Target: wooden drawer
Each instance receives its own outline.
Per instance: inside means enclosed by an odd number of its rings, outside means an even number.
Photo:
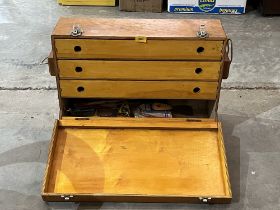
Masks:
[[[119,81],[97,80],[60,80],[61,96],[65,98],[127,98],[134,99],[132,98],[141,99],[204,99],[215,100],[217,91],[218,82],[206,82],[184,81]]]
[[[103,59],[123,59],[146,60],[197,60],[201,59],[206,60],[221,60],[222,56],[223,41],[195,40],[148,40],[147,43],[140,43],[133,40],[109,40],[87,39],[55,39],[56,57],[61,59],[66,58]]]
[[[79,79],[105,79],[128,80],[201,80],[218,81],[221,62],[199,62],[177,61],[110,61],[88,60],[59,60],[58,63],[59,70],[59,74],[60,78]]]

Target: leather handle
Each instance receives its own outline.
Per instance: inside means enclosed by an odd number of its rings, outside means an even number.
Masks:
[[[233,49],[232,40],[230,39],[227,40],[226,49],[224,53],[223,73],[222,77],[223,79],[227,79],[229,75],[230,66],[233,58]]]
[[[49,72],[51,76],[55,76],[56,74],[56,69],[53,55],[53,51],[51,51],[48,57],[48,60]]]

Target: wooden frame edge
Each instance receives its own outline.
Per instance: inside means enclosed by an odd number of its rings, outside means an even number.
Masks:
[[[59,124],[57,119],[54,124],[52,136],[51,135],[51,140],[48,151],[48,158],[47,163],[45,169],[43,181],[41,189],[41,196],[43,197],[47,194],[46,192],[47,186],[48,188],[48,183],[50,174],[51,166],[54,153],[57,134],[58,134],[58,130]]]
[[[85,119],[81,118],[80,120],[74,119],[63,119],[58,122],[59,126],[64,127],[70,127],[93,128],[133,128],[138,129],[142,128],[151,129],[170,129],[168,130],[175,129],[218,129],[217,122],[213,121],[203,121],[199,122],[195,121],[188,121],[170,120],[166,119],[158,120],[147,120],[147,118],[105,118]]]
[[[226,152],[224,144],[223,134],[221,122],[218,122],[218,141],[220,150],[221,160],[221,166],[223,170],[224,178],[225,183],[224,184],[225,190],[227,194],[228,194],[230,198],[232,198],[232,194],[231,187],[230,179],[228,171],[228,166],[227,161]]]

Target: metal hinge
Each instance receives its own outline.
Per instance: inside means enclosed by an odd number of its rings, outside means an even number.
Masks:
[[[69,199],[74,197],[75,196],[71,195],[61,195],[61,198],[64,198],[64,200],[71,200]]]
[[[208,202],[212,199],[211,198],[199,197],[200,198],[198,199],[204,203],[210,203]]]
[[[81,25],[73,25],[72,31],[71,32],[71,36],[76,37],[81,36],[83,33],[83,29],[79,26]]]
[[[205,24],[201,24],[198,32],[197,33],[197,37],[202,38],[208,38],[209,36],[209,35],[206,30],[205,28]]]

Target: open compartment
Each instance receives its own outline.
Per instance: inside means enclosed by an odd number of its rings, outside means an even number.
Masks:
[[[97,118],[88,120],[76,120],[70,119],[57,121],[55,125],[50,150],[45,180],[43,185],[42,194],[43,199],[47,201],[122,201],[145,202],[192,202],[225,203],[231,201],[231,193],[228,174],[221,127],[216,121],[189,122],[184,119],[126,118]]]
[[[151,99],[100,99],[74,98],[62,98],[62,116],[65,117],[120,117],[147,118],[151,117],[160,118],[211,118],[211,116],[215,110],[215,101],[207,100],[173,100]]]

